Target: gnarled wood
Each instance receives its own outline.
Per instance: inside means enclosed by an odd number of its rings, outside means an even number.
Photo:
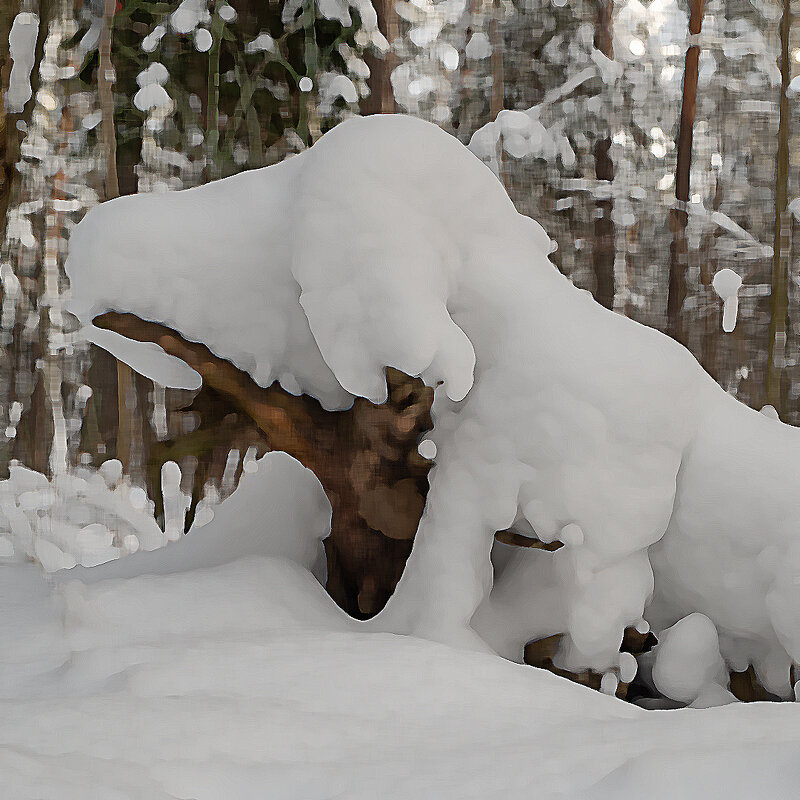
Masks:
[[[407,559],[427,494],[427,475],[432,463],[421,457],[416,448],[421,433],[431,427],[430,409],[434,393],[419,380],[387,368],[388,402],[378,407],[359,397],[347,411],[328,412],[310,397],[289,395],[277,382],[264,389],[247,374],[200,343],[192,342],[163,325],[142,320],[133,314],[110,312],[95,319],[95,324],[137,341],[154,342],[171,355],[182,359],[200,373],[204,385],[254,421],[273,449],[287,452],[316,474],[332,505],[332,532],[326,543],[329,563],[329,592],[344,609],[357,616],[370,616],[380,610],[392,592]],[[392,509],[390,514],[383,513],[382,504]]]

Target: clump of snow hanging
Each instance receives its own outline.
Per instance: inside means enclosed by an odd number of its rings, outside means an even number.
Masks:
[[[760,413],[767,417],[771,419],[778,420],[780,419],[779,415],[776,409],[772,405],[768,404],[760,408]]]
[[[179,6],[170,16],[170,24],[175,31],[182,34],[187,34],[193,32],[198,25],[209,22],[211,17],[207,7],[206,0],[182,0]]]
[[[192,390],[199,389],[202,384],[202,378],[197,372],[181,360],[165,353],[161,347],[154,343],[134,343],[113,331],[101,329],[87,324],[80,332],[84,339],[102,348],[150,379],[163,386]]]
[[[261,32],[256,38],[246,44],[244,49],[245,53],[268,52],[273,51],[275,46],[274,40],[267,32]]]
[[[800,658],[800,549],[797,531],[800,524],[800,433],[741,405],[718,387],[680,344],[603,308],[568,282],[547,259],[550,241],[538,224],[518,214],[492,172],[451,136],[419,120],[381,115],[342,123],[304,153],[278,165],[171,195],[124,197],[99,206],[74,230],[67,267],[73,290],[72,307],[85,322],[111,308],[159,320],[235,362],[264,386],[282,375],[330,408],[342,408],[357,394],[379,403],[386,398],[384,368],[391,365],[436,387],[433,410],[436,457],[427,504],[406,571],[385,611],[367,626],[478,648],[492,645],[518,658],[527,640],[564,632],[560,665],[629,675],[618,654],[624,628],[646,619],[657,632],[696,611],[713,621],[724,661],[738,669],[752,662],[768,689],[789,696],[789,663]],[[491,564],[494,531],[508,529],[566,546]]]
[[[717,630],[709,618],[699,613],[692,613],[660,634],[656,657],[652,675],[656,687],[667,697],[700,707],[707,705],[718,705],[735,699],[726,689],[728,677],[724,662],[720,654]]]
[[[35,48],[39,25],[39,16],[30,12],[21,12],[15,16],[9,35],[9,54],[13,63],[9,79],[9,85],[5,96],[6,110],[10,113],[17,113],[22,111],[25,105],[32,95],[30,77],[35,61]]]
[[[724,301],[722,325],[724,331],[730,333],[735,329],[738,310],[738,293],[742,285],[742,278],[735,272],[727,267],[718,271],[712,279],[712,285],[717,295]]]
[[[169,79],[169,73],[166,67],[160,62],[153,62],[137,76],[137,82],[140,88],[133,97],[133,104],[141,111],[149,111],[153,109],[169,105],[171,99],[164,86]]]

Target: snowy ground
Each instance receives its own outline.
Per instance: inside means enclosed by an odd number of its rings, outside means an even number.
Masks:
[[[1,665],[0,771],[8,798],[198,798],[473,798],[540,797],[795,798],[800,775],[800,715],[795,704],[732,705],[714,709],[647,712],[540,671],[481,654],[462,652],[416,638],[350,631],[308,575],[277,559],[249,558],[214,569],[99,584],[76,593],[67,626],[37,568],[17,565],[0,568],[1,639],[5,644]],[[111,624],[110,608],[117,619],[139,619],[135,625]]]
[[[348,798],[606,798],[643,795],[658,798],[791,798],[800,784],[800,708],[795,704],[738,704],[705,710],[645,711],[533,668],[411,637],[369,632],[336,609],[308,568],[314,565],[327,514],[311,475],[283,454],[272,454],[218,510],[214,522],[164,550],[138,553],[97,568],[69,571],[57,586],[30,562],[0,564],[0,767],[4,797],[25,800],[105,798],[284,799]],[[247,522],[257,519],[275,535],[248,540]],[[305,537],[295,537],[297,525],[307,528]],[[202,567],[181,570],[180,561]],[[233,535],[213,541],[224,529]],[[288,538],[300,546],[286,551]]]

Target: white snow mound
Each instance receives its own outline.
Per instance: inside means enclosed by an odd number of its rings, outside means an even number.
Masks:
[[[323,137],[312,149],[281,164],[175,194],[123,197],[95,208],[73,233],[68,264],[75,310],[84,322],[111,308],[165,323],[241,366],[264,386],[285,372],[329,408],[343,407],[357,394],[378,402],[387,396],[383,370],[388,364],[437,385],[432,440],[437,452],[428,501],[408,567],[390,604],[371,626],[476,648],[489,640],[520,657],[525,641],[553,630],[534,610],[540,601],[559,607],[556,622],[567,635],[561,659],[565,666],[617,671],[623,629],[645,618],[659,631],[694,611],[704,614],[718,630],[720,651],[729,664],[752,662],[771,690],[789,696],[789,663],[800,660],[800,494],[800,433],[746,408],[718,388],[686,350],[668,338],[600,307],[561,276],[547,259],[549,241],[539,225],[517,213],[494,175],[460,143],[434,126],[412,118],[384,115],[347,121]],[[559,551],[521,556],[492,590],[492,533],[510,527],[546,541],[569,540]],[[478,637],[482,619],[510,619],[507,629]],[[530,586],[525,571],[548,580]]]

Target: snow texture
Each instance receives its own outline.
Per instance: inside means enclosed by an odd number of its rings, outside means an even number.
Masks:
[[[167,539],[153,518],[152,509],[143,490],[122,479],[120,462],[111,460],[102,465],[99,472],[82,468],[53,476],[52,480],[12,461],[9,479],[0,482],[0,549],[7,559],[17,560],[28,558],[38,561],[47,573],[70,568],[78,564],[90,567],[119,557],[122,552],[131,552],[140,548],[147,551],[162,547]]]
[[[315,476],[286,453],[269,453],[244,472],[235,493],[214,509],[212,521],[191,530],[160,550],[141,551],[91,569],[76,568],[59,574],[56,579],[60,582],[78,579],[86,583],[94,583],[112,578],[127,578],[147,574],[164,574],[217,566],[247,556],[267,555],[287,559],[312,573],[322,585],[326,578],[326,564],[322,540],[330,530],[330,506]],[[172,461],[166,472],[178,471],[178,476],[166,474],[165,505],[171,489],[180,481],[179,470]],[[265,520],[269,522],[268,537],[265,531]]]
[[[499,174],[498,146],[502,145],[503,150],[513,158],[522,159],[528,157],[540,158],[554,163],[558,157],[566,167],[572,167],[575,162],[575,155],[566,136],[554,130],[548,130],[539,120],[540,107],[535,106],[525,111],[502,110],[494,121],[486,124],[476,131],[471,138],[468,148],[489,166],[495,174]],[[589,73],[594,76],[595,72],[592,68]]]
[[[723,704],[720,698],[731,702],[736,699],[724,689],[729,679],[719,649],[719,639],[715,626],[708,617],[698,613],[692,613],[661,633],[652,675],[655,685],[666,696],[676,700],[698,706]]]
[[[21,12],[15,16],[9,35],[9,54],[13,63],[9,79],[9,86],[5,96],[6,110],[10,113],[20,113],[32,95],[30,79],[35,59],[35,48],[39,25],[39,19],[36,14],[28,12]]]
[[[724,268],[716,273],[712,280],[712,286],[717,295],[723,300],[723,313],[722,326],[724,331],[730,333],[735,329],[738,311],[738,294],[743,282],[741,276],[729,268]]]
[[[380,403],[387,397],[383,368],[393,366],[436,387],[433,410],[436,457],[428,500],[406,571],[386,609],[368,627],[479,649],[494,648],[519,659],[526,640],[566,632],[559,664],[619,674],[622,631],[645,618],[657,633],[696,611],[714,623],[723,659],[740,670],[751,662],[769,690],[789,697],[789,664],[800,659],[800,495],[800,433],[743,406],[717,386],[684,348],[661,334],[604,309],[568,282],[547,259],[551,242],[539,224],[519,214],[490,170],[453,138],[431,124],[398,115],[349,120],[325,135],[313,148],[281,164],[175,194],[122,197],[93,209],[73,233],[67,269],[72,282],[72,307],[85,323],[110,308],[165,323],[247,370],[262,386],[283,375],[330,408],[343,408],[355,394]],[[494,531],[510,528],[543,541],[567,540],[556,553],[536,551],[490,561]]]
[[[219,527],[215,556],[192,532],[182,543],[145,555],[167,557],[183,548],[182,559],[146,564],[145,574],[112,580],[107,570],[136,561],[138,554],[92,570],[64,572],[65,582],[52,594],[35,565],[0,563],[0,640],[12,646],[0,648],[0,765],[4,796],[20,800],[85,800],[88,796],[132,800],[203,800],[370,799],[502,800],[523,796],[593,800],[638,796],[643,790],[654,799],[793,797],[799,780],[800,727],[795,704],[741,704],[702,711],[647,712],[549,674],[486,654],[462,651],[412,637],[372,633],[337,609],[307,568],[329,523],[318,483],[285,454],[270,454],[227,502],[233,515]],[[232,519],[247,527],[254,555],[225,527]],[[312,546],[303,554],[283,549],[290,540]],[[84,582],[93,573],[104,580]]]
[[[112,331],[98,328],[93,325],[87,325],[80,331],[83,339],[100,347],[131,366],[140,374],[163,386],[192,390],[199,389],[202,384],[202,378],[196,371],[181,360],[164,352],[160,346],[154,343],[134,342]]]

